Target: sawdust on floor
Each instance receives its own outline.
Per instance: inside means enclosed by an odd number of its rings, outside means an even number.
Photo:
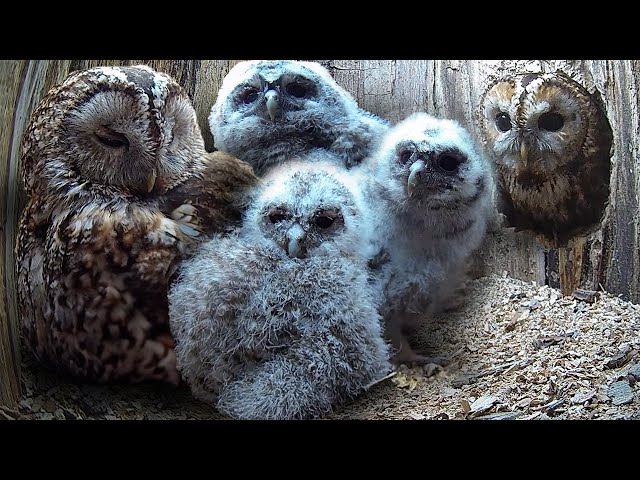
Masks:
[[[338,406],[328,419],[640,419],[640,306],[601,291],[595,296],[563,297],[558,290],[505,277],[489,276],[470,282],[467,303],[460,310],[436,317],[416,335],[415,344],[429,354],[448,357],[451,363],[434,376],[425,379],[419,373],[405,369],[377,384],[351,402]],[[172,388],[159,384],[103,386],[77,384],[45,370],[23,353],[22,381],[23,397],[17,408],[0,407],[0,419],[220,419],[225,417],[206,404],[193,399],[186,387]]]

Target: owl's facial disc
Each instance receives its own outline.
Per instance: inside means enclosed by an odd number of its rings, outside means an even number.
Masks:
[[[130,146],[128,138],[123,134],[112,129],[107,126],[100,126],[95,130],[94,134],[96,138],[103,146],[117,150],[121,150],[128,151]]]
[[[407,194],[410,198],[415,194],[416,190],[449,190],[453,189],[453,184],[461,166],[467,159],[462,153],[456,150],[447,150],[437,153],[420,154],[416,151],[410,152],[405,150],[400,153],[399,162],[402,165],[408,165]]]
[[[543,113],[531,119],[523,129],[523,133],[513,145],[511,149],[511,155],[516,158],[515,165],[518,170],[522,169],[525,173],[533,169],[544,169],[546,166],[539,163],[546,158],[550,158],[557,149],[556,144],[561,141],[562,130],[565,126],[565,117],[561,114],[551,110]]]
[[[122,179],[115,177],[110,181],[115,184],[121,184],[142,193],[150,193],[155,186],[158,175],[157,157],[147,154],[136,141],[135,134],[124,128],[125,132],[121,132],[119,128],[111,125],[97,125],[94,129],[93,133],[95,145],[100,149],[114,162],[121,162],[120,173]]]
[[[274,70],[271,66],[267,66],[253,76],[238,88],[235,98],[237,105],[249,115],[256,115],[271,123],[275,123],[284,119],[287,112],[292,112],[304,109],[304,100],[315,96],[317,88],[312,80],[300,74],[284,73]]]
[[[94,133],[96,138],[100,144],[115,151],[128,152],[130,145],[128,138],[123,134],[111,129],[107,126],[100,126]],[[151,192],[156,184],[157,174],[155,168],[147,177],[143,190],[147,193]]]

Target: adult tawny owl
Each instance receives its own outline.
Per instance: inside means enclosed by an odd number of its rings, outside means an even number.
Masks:
[[[377,311],[379,300],[369,282],[366,251],[371,225],[366,206],[361,202],[353,177],[337,166],[320,162],[310,165],[308,158],[274,167],[264,178],[264,184],[258,188],[237,235],[213,240],[202,245],[196,254],[182,265],[179,277],[169,292],[171,328],[176,340],[176,351],[180,372],[196,397],[212,404],[231,417],[250,419],[288,419],[316,417],[328,413],[334,405],[361,392],[369,383],[383,376],[389,369],[388,348],[382,337],[381,319]]]
[[[505,214],[508,225],[520,230],[531,231],[546,247],[563,247],[572,237],[585,235],[598,228],[604,214],[609,195],[612,132],[598,93],[591,94],[582,86],[565,74],[559,71],[555,73],[518,75],[501,79],[491,84],[484,95],[481,108],[484,139],[497,167],[500,198],[499,208]]]
[[[168,320],[167,290],[170,277],[180,260],[189,254],[200,240],[241,220],[242,191],[257,180],[248,165],[223,153],[207,155],[191,102],[178,84],[169,77],[144,66],[104,67],[74,73],[48,93],[34,112],[22,144],[23,178],[29,199],[20,221],[17,243],[18,296],[22,330],[26,342],[40,360],[80,379],[99,382],[155,379],[175,383],[179,381]]]
[[[258,175],[263,175],[270,166],[313,150],[330,151],[337,156],[336,161],[348,167],[359,164],[377,145],[381,136],[389,127],[388,122],[360,108],[354,98],[333,79],[328,71],[320,63],[282,60],[243,61],[233,67],[224,79],[209,118],[215,147],[250,163]]]
[[[456,121],[436,118],[425,113],[415,113],[393,127],[385,137],[381,146],[366,165],[371,170],[364,188],[374,208],[378,246],[386,253],[387,262],[374,268],[385,300],[381,307],[388,335],[395,350],[394,363],[429,364],[436,359],[416,354],[409,344],[406,334],[408,329],[421,325],[428,315],[445,308],[463,282],[469,256],[480,244],[492,213],[493,177],[487,161],[480,152],[470,134]]]

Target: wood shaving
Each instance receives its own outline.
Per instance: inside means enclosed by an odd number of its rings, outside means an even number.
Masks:
[[[405,370],[374,384],[357,398],[337,407],[328,419],[507,419],[525,420],[564,419],[640,419],[640,382],[636,381],[640,360],[640,307],[605,292],[598,292],[591,302],[570,297],[563,297],[558,290],[501,276],[489,276],[470,281],[467,302],[457,311],[434,318],[413,340],[418,349],[454,360],[432,377],[419,376]],[[34,362],[28,352],[23,352],[22,379],[23,396],[17,408],[0,407],[0,419],[221,419],[225,417],[210,406],[194,399],[186,387],[173,388],[160,384],[98,386],[78,384],[48,371]]]

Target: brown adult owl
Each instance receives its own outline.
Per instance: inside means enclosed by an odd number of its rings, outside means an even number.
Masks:
[[[482,98],[481,113],[484,140],[496,164],[500,197],[499,207],[511,227],[532,232],[543,245],[555,248],[565,246],[571,238],[586,235],[599,227],[609,197],[610,163],[612,144],[612,132],[598,92],[591,94],[581,85],[562,72],[553,73],[526,74],[503,78],[491,84]]]
[[[180,260],[186,257],[207,234],[222,231],[240,220],[244,189],[257,181],[249,165],[222,153],[207,154],[191,101],[174,80],[145,66],[127,67],[102,67],[71,74],[62,84],[51,89],[34,112],[22,142],[23,180],[29,198],[19,225],[17,248],[18,297],[23,336],[36,357],[61,371],[85,380],[135,382],[152,379],[176,384],[179,380],[168,321],[167,287]]]

